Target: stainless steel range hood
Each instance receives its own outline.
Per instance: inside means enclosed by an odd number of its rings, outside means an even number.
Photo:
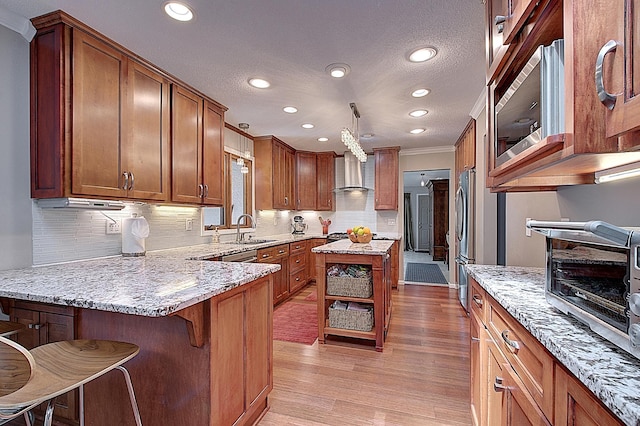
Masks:
[[[344,186],[335,189],[336,192],[341,191],[369,191],[369,188],[364,187],[363,180],[363,165],[350,151],[344,152]]]
[[[69,198],[52,198],[50,199],[37,199],[38,206],[42,208],[65,208],[91,210],[121,210],[126,206],[122,201],[114,200],[101,200],[91,199]]]

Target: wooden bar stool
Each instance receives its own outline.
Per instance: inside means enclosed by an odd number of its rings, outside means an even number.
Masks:
[[[43,425],[50,426],[53,418],[54,398],[76,388],[80,389],[80,424],[84,425],[83,385],[114,369],[118,369],[124,374],[135,419],[137,426],[142,424],[129,374],[122,364],[136,356],[139,351],[139,346],[130,343],[99,340],[79,340],[56,342],[40,346],[29,351],[17,343],[0,336],[0,419],[8,420],[25,415],[25,422],[30,426],[30,421],[26,413],[41,403],[48,402]]]
[[[25,325],[19,323],[7,321],[0,321],[0,336],[7,337],[11,335],[15,334],[26,328]]]

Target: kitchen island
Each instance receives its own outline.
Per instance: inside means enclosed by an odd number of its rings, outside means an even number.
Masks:
[[[467,265],[466,269],[469,274],[486,292],[492,298],[534,337],[553,357],[555,361],[568,371],[613,413],[627,425],[640,425],[640,361],[599,336],[582,323],[562,313],[546,302],[544,293],[545,277],[545,270],[541,268],[509,267],[480,265]],[[562,424],[563,419],[557,408],[555,424]],[[562,401],[563,396],[558,393],[554,396],[556,401]],[[596,407],[586,407],[593,413]]]
[[[316,255],[316,269],[318,319],[318,340],[322,345],[328,335],[340,336],[375,341],[375,349],[382,352],[388,328],[392,309],[391,296],[391,270],[390,251],[395,241],[389,240],[374,240],[367,244],[353,243],[348,239],[334,242],[311,249]],[[371,269],[373,293],[370,297],[353,297],[328,294],[327,289],[327,269],[333,265],[362,265]],[[373,327],[369,330],[350,329],[339,327],[332,327],[329,320],[330,305],[336,301],[347,303],[353,302],[373,307]]]
[[[150,252],[144,257],[117,257],[0,272],[0,295],[4,312],[28,326],[27,332],[17,336],[35,345],[65,338],[126,340],[140,346],[140,353],[126,364],[131,374],[143,423],[147,425],[210,425],[251,424],[268,409],[267,397],[272,388],[272,273],[279,269],[279,265],[217,262],[187,260],[197,254],[194,248]],[[85,386],[85,424],[98,425],[134,425],[124,381],[117,373],[108,373]],[[57,414],[75,423],[78,418],[74,395],[68,395]]]

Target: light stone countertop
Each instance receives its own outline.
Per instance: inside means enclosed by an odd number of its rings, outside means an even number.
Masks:
[[[539,341],[569,370],[607,406],[628,425],[640,425],[640,360],[634,357],[605,340],[578,321],[564,314],[547,303],[544,296],[545,268],[532,268],[477,265],[467,265],[466,270],[479,284]]]
[[[344,254],[383,255],[387,254],[394,242],[393,240],[373,240],[369,243],[353,243],[348,239],[344,239],[316,247],[312,249],[312,252],[317,253]]]

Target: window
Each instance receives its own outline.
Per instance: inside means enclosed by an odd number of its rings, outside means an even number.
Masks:
[[[243,214],[252,214],[253,210],[252,197],[252,173],[253,169],[252,161],[243,157],[244,163],[248,170],[248,173],[241,173],[242,166],[237,161],[240,157],[233,153],[225,152],[224,163],[225,194],[224,199],[224,205],[221,207],[204,207],[202,210],[202,221],[205,234],[209,234],[217,227],[221,229],[236,227],[238,217]],[[250,225],[242,221],[241,227],[246,227]]]

